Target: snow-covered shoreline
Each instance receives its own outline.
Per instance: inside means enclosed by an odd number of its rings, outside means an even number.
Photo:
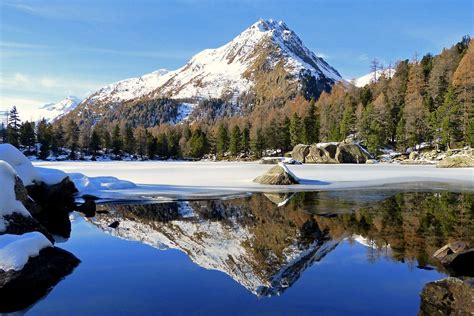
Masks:
[[[121,189],[110,189],[87,192],[105,198],[168,197],[183,198],[213,196],[251,192],[325,191],[332,190],[370,188],[368,187],[383,188],[414,189],[419,188],[423,189],[465,191],[474,192],[474,169],[463,168],[453,169],[439,169],[434,166],[416,165],[418,166],[388,164],[362,165],[345,164],[335,165],[292,165],[287,167],[301,180],[301,185],[283,186],[262,185],[251,182],[255,177],[265,172],[273,166],[249,162],[187,162],[165,161],[127,162],[34,162],[35,166],[59,169],[67,173],[81,173],[89,177],[106,176],[111,176],[136,183],[136,187]]]

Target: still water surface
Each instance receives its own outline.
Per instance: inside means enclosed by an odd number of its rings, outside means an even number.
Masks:
[[[73,272],[53,288],[51,292],[26,312],[32,315],[145,315],[156,314],[189,315],[313,315],[317,314],[340,315],[416,315],[420,302],[419,294],[426,283],[445,277],[449,273],[431,258],[431,254],[442,245],[454,240],[464,240],[472,247],[474,243],[474,193],[429,192],[341,191],[288,194],[259,194],[221,200],[187,201],[146,205],[101,205],[95,217],[87,218],[75,213],[73,219],[71,239],[56,245],[69,251],[82,261]]]

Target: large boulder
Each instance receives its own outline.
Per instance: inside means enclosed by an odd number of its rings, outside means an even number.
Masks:
[[[321,147],[315,144],[314,144],[309,147],[309,150],[307,156],[306,154],[305,161],[307,163],[336,163],[338,162],[334,159],[335,153],[335,148],[333,158],[331,158],[331,153],[323,147]],[[332,151],[332,146],[328,145],[330,146],[326,146]]]
[[[474,168],[474,159],[472,156],[466,155],[455,155],[453,156],[447,157],[439,162],[437,166],[439,168]]]
[[[308,154],[310,146],[308,145],[299,144],[295,146],[292,151],[292,158],[299,161],[304,163],[305,162],[305,158]]]
[[[421,301],[419,313],[420,316],[447,315],[473,315],[474,311],[474,294],[473,279],[461,280],[461,279],[449,277],[444,279],[428,283],[424,287],[421,294]]]
[[[7,313],[22,310],[31,305],[44,296],[61,280],[66,276],[71,273],[80,262],[80,260],[70,253],[57,247],[48,247],[41,250],[38,256],[30,257],[24,268],[18,271],[13,269],[6,271],[0,269],[0,313]]]
[[[335,157],[338,163],[364,163],[370,158],[369,154],[358,145],[356,144],[346,144],[342,143],[337,146],[337,149]]]
[[[254,182],[262,184],[277,185],[286,185],[299,184],[299,180],[283,163],[279,163],[278,165],[273,167],[262,175],[258,177],[253,180]]]

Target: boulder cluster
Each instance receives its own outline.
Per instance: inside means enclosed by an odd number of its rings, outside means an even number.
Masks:
[[[347,163],[359,164],[360,163],[366,163],[371,160],[370,154],[358,144],[354,143],[343,143],[345,142],[338,143],[332,142],[334,143],[319,143],[310,145],[300,144],[295,146],[292,151],[292,158],[305,163],[324,163],[328,164]]]
[[[14,312],[26,308],[41,298],[66,275],[70,274],[80,262],[75,256],[64,250],[54,246],[55,240],[53,236],[69,238],[71,230],[71,224],[69,218],[69,213],[74,210],[74,195],[77,191],[73,183],[67,177],[54,184],[47,184],[37,179],[25,186],[24,182],[29,180],[28,175],[32,174],[34,168],[18,150],[3,146],[0,150],[8,151],[10,155],[3,155],[4,160],[0,160],[0,202],[0,258],[0,313]],[[18,264],[18,258],[25,258],[24,264]],[[14,161],[23,161],[15,165]],[[9,266],[8,262],[17,263]]]

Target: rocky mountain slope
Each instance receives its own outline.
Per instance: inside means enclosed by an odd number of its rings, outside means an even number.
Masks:
[[[237,107],[236,112],[242,106],[258,104],[267,104],[271,100],[278,105],[300,93],[309,98],[317,98],[322,91],[329,91],[334,82],[341,80],[340,74],[332,67],[305,46],[300,38],[281,21],[259,20],[224,46],[214,49],[207,49],[197,54],[184,66],[174,71],[159,70],[141,77],[123,80],[102,88],[85,99],[67,118],[75,119],[80,123],[87,121],[94,124],[101,120],[112,121],[118,108],[141,107],[143,103],[166,99],[174,100],[173,114],[164,116],[159,113],[151,113],[161,119],[145,125],[157,125],[163,121],[176,122],[175,116],[181,115],[178,110],[180,103],[186,101],[196,105],[199,101],[219,98]],[[253,95],[244,101],[243,95]]]

